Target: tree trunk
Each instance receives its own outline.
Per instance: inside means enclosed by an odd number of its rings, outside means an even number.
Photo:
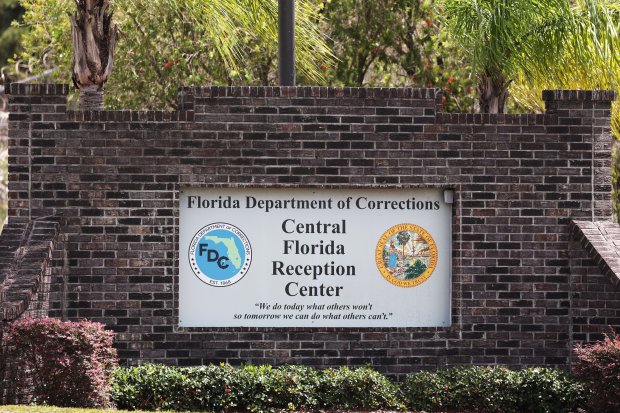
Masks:
[[[477,83],[478,93],[479,112],[486,113],[496,114],[505,112],[505,106],[508,95],[508,84],[501,75],[492,76],[488,75],[480,75]]]
[[[112,13],[108,12],[109,0],[76,0],[77,11],[71,18],[73,49],[73,82],[80,91],[80,110],[99,110],[103,108],[103,88],[112,69],[117,33],[117,28],[112,22]]]

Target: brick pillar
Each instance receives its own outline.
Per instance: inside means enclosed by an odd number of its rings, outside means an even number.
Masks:
[[[40,138],[48,131],[53,132],[56,128],[55,121],[65,120],[68,85],[40,84],[22,84],[12,83],[9,88],[9,198],[9,217],[32,217],[31,201],[33,164],[33,157],[37,155],[32,152],[32,140]]]
[[[557,123],[556,132],[561,136],[565,136],[575,148],[590,144],[591,156],[590,162],[592,178],[587,190],[592,194],[591,221],[612,219],[612,210],[611,193],[612,189],[611,178],[611,149],[612,145],[611,122],[611,104],[617,97],[616,92],[608,90],[596,91],[566,90],[547,90],[542,93],[546,106],[547,114],[557,115]],[[577,135],[590,136],[589,141],[579,142],[572,140]]]
[[[185,111],[194,110],[194,102],[196,87],[180,87],[179,92],[177,98],[177,110],[181,111]]]

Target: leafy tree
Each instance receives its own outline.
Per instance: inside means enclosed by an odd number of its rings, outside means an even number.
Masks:
[[[328,35],[331,46],[338,58],[334,66],[324,67],[331,84],[343,86],[437,87],[443,89],[445,110],[467,112],[473,106],[473,92],[470,72],[463,63],[464,57],[442,30],[442,23],[435,15],[434,0],[387,0],[379,1],[357,0],[324,0],[322,6],[322,12],[325,16],[324,29]]]
[[[613,61],[617,62],[620,56],[613,48],[611,39],[616,36],[617,2],[607,0],[444,0],[445,19],[450,35],[466,50],[471,51],[471,65],[477,79],[478,103],[481,111],[493,113],[504,112],[510,84],[521,76],[530,79],[542,74],[546,77],[556,68],[572,68],[568,63],[575,62],[585,69],[598,59],[610,65]]]
[[[20,5],[18,0],[0,0],[0,68],[4,67],[8,62],[8,59],[12,57],[18,51],[21,32],[19,28],[12,25],[12,22],[20,17],[24,10]]]
[[[116,0],[113,5],[115,21],[120,29],[116,52],[115,67],[106,86],[106,105],[113,108],[172,107],[176,100],[177,88],[182,85],[227,84],[274,84],[277,58],[277,0],[152,0],[147,2],[135,0]],[[24,51],[19,57],[35,74],[51,67],[59,67],[55,81],[67,82],[71,76],[71,29],[67,15],[74,11],[74,2],[70,0],[21,0],[25,10],[24,21],[27,31],[23,37]],[[314,0],[297,0],[297,56],[298,78],[300,83],[325,83],[325,77],[320,65],[330,65],[333,57],[318,27],[322,17],[315,12]]]

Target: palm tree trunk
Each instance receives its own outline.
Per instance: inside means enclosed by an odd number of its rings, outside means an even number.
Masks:
[[[482,113],[496,114],[505,112],[505,106],[508,95],[508,84],[501,75],[497,76],[482,75],[478,77],[477,89],[478,87],[478,99],[479,111]]]
[[[109,0],[76,0],[77,11],[71,18],[73,49],[73,82],[80,91],[80,110],[103,110],[103,89],[113,66],[117,29],[112,22],[112,13],[108,11]]]

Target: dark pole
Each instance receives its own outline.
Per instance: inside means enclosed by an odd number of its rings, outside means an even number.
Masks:
[[[295,86],[295,0],[278,0],[279,20],[279,77],[281,86]]]

